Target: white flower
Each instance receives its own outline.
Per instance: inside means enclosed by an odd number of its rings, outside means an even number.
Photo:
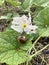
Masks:
[[[24,15],[21,17],[14,17],[12,23],[11,28],[18,32],[22,33],[23,31],[27,33],[27,34],[36,33],[37,26],[33,25],[32,26],[31,20],[31,16],[29,12],[29,17],[28,17]]]

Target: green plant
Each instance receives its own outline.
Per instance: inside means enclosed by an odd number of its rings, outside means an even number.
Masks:
[[[24,43],[20,43],[18,40],[18,38],[21,34],[17,32],[12,30],[11,27],[11,20],[9,19],[13,19],[13,18],[14,15],[15,16],[12,12],[13,17],[12,15],[11,17],[11,14],[10,16],[8,12],[7,11],[8,15],[6,14],[5,16],[0,16],[0,20],[4,19],[2,20],[6,19],[4,20],[9,20],[10,21],[10,22],[7,28],[6,27],[6,31],[2,32],[0,32],[0,63],[4,63],[4,62],[10,65],[16,65],[26,62],[26,65],[28,65],[28,63],[31,59],[37,55],[40,55],[41,52],[49,46],[49,44],[48,44],[44,47],[41,49],[37,51],[35,48],[35,46],[40,38],[42,37],[46,37],[44,36],[48,37],[49,35],[49,0],[40,0],[42,1],[38,0],[23,0],[25,1],[21,4],[22,3],[17,0],[0,0],[0,6],[4,6],[3,5],[5,2],[13,6],[15,7],[13,8],[17,7],[20,8],[21,11],[28,12],[32,14],[34,14],[34,16],[32,20],[33,20],[33,24],[34,22],[36,26],[37,25],[38,28],[37,31],[36,35],[38,32],[37,40],[36,38],[34,43],[32,43],[32,40],[34,40],[34,35],[36,34],[31,34],[27,35],[29,34],[24,34],[24,35],[28,40]],[[31,52],[32,47],[33,48],[35,49],[35,53],[31,55],[26,52]],[[35,12],[32,12],[30,8],[31,8],[34,7],[36,8]],[[19,13],[16,12],[16,16],[21,16],[19,14]]]

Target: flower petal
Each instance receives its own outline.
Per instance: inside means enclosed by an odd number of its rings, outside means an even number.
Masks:
[[[11,25],[11,28],[18,32],[22,33],[23,31],[23,29],[19,26]]]
[[[31,22],[30,18],[24,15],[20,18],[22,18],[23,23],[27,23],[28,25],[32,23]]]
[[[14,17],[12,23],[13,24],[22,25],[24,23],[24,19],[21,17]]]
[[[35,30],[38,28],[36,25],[29,25],[28,27],[30,28],[28,29]]]
[[[20,17],[14,17],[12,23],[13,24],[20,24]]]
[[[28,25],[28,29],[27,27],[24,31],[28,34],[36,33],[37,26],[33,25]]]

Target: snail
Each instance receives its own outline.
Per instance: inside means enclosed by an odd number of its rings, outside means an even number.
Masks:
[[[18,38],[18,42],[23,43],[25,43],[27,40],[25,36],[19,36]]]

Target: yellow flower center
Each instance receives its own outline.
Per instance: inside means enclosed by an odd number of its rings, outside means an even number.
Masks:
[[[24,29],[27,28],[27,24],[25,23],[23,24],[22,25],[23,30]]]

